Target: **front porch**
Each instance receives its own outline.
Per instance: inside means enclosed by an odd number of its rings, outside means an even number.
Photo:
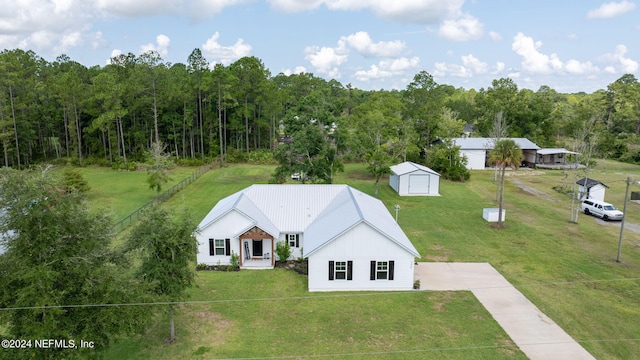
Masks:
[[[271,259],[259,258],[250,258],[252,259],[245,260],[240,267],[242,269],[272,269],[275,267],[274,266]]]
[[[275,248],[273,236],[255,226],[251,229],[239,236],[240,244],[239,264],[241,269],[266,269],[273,268],[275,264],[274,253]]]

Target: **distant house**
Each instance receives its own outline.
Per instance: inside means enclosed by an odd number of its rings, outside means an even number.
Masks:
[[[308,291],[397,290],[409,290],[413,287],[414,259],[420,255],[381,201],[346,185],[316,185],[286,184],[282,185],[253,185],[219,201],[198,226],[197,238],[199,245],[197,260],[198,264],[230,264],[232,254],[239,256],[241,269],[273,268],[276,260],[275,250],[278,242],[288,242],[292,250],[292,258],[308,257]]]
[[[579,185],[577,196],[579,200],[586,199],[593,199],[597,200],[604,201],[606,188],[608,188],[608,186],[597,180],[589,178],[583,178],[575,182]]]
[[[473,170],[489,168],[489,152],[494,146],[495,139],[491,138],[454,138],[453,141],[455,145],[460,147],[460,155],[467,157],[467,169]],[[512,140],[522,149],[524,157],[523,165],[533,167],[536,161],[536,153],[541,148],[526,138],[509,138]]]
[[[440,174],[425,166],[411,162],[404,162],[390,167],[391,173],[389,180],[389,184],[399,195],[406,196],[439,196],[439,184]]]
[[[543,168],[556,169],[569,168],[577,166],[580,167],[584,167],[584,166],[577,164],[575,157],[571,155],[578,155],[578,153],[567,150],[563,148],[545,148],[537,151],[536,164],[536,168]],[[572,160],[568,160],[569,157],[572,157]]]

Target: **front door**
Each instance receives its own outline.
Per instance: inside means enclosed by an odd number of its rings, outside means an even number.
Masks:
[[[263,241],[261,240],[252,240],[252,249],[253,247],[252,256],[255,257],[262,257],[263,255]]]

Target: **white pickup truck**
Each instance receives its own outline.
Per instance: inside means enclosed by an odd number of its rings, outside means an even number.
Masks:
[[[624,214],[611,204],[602,201],[591,199],[586,199],[582,201],[582,211],[588,215],[592,215],[600,217],[604,220],[622,220]]]

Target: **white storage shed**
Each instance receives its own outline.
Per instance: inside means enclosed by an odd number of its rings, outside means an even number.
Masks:
[[[389,180],[389,184],[400,196],[439,196],[439,184],[440,174],[425,166],[411,162],[404,162],[390,167],[391,173]]]

